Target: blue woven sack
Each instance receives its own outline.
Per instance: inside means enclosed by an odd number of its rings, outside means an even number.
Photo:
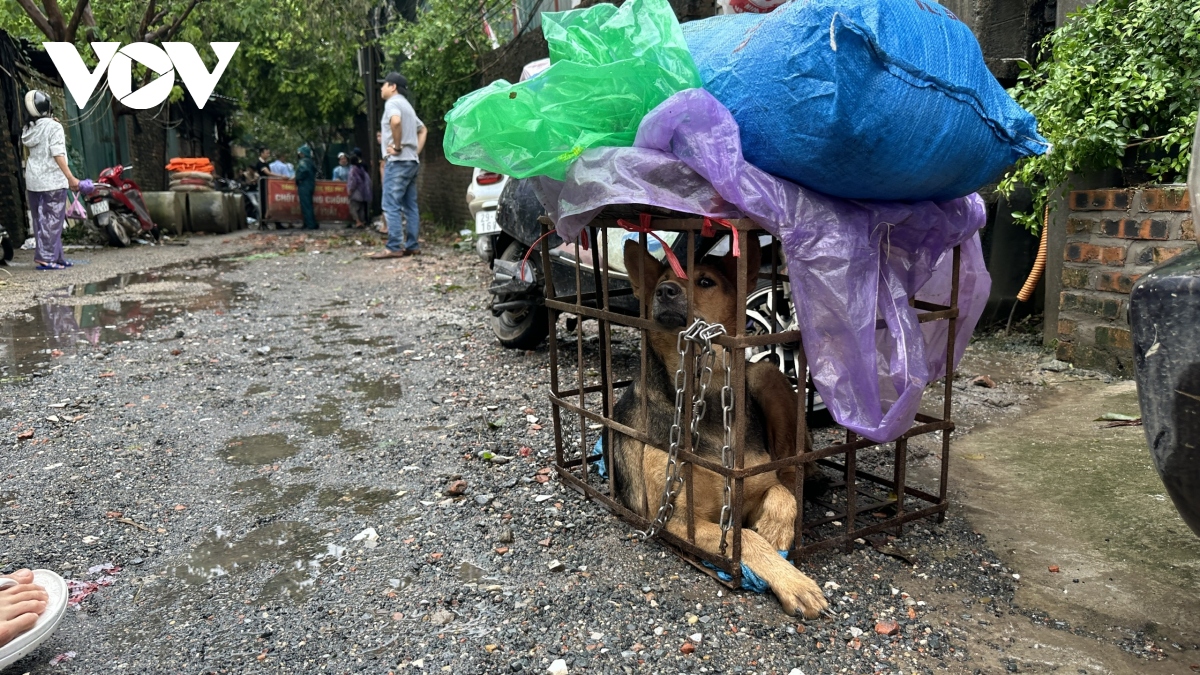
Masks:
[[[969,28],[952,13],[931,0],[793,0],[770,13],[719,16],[683,24],[683,32],[707,90],[731,111],[740,128],[744,157],[760,168],[818,191],[843,198],[897,200],[946,200],[964,196],[995,180],[1018,159],[1047,152],[1049,145],[1036,131],[1036,120],[1007,94],[987,69],[979,45]]]

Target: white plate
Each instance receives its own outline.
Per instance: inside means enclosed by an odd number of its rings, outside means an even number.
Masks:
[[[476,213],[475,220],[475,224],[476,234],[488,234],[500,232],[500,228],[497,222],[495,210],[484,210]]]
[[[109,206],[106,201],[99,201],[89,205],[89,209],[92,215],[96,215],[110,211]]]

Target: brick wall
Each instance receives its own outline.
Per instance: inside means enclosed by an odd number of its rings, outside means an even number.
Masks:
[[[443,146],[444,130],[430,124],[418,176],[418,196],[419,208],[422,218],[430,220],[429,224],[458,230],[471,227],[471,217],[466,201],[466,191],[471,179],[473,169],[452,164],[444,157]]]
[[[138,111],[136,115],[122,116],[120,121],[128,126],[130,149],[130,162],[134,165],[133,179],[143,191],[161,191],[166,189],[167,185],[165,165],[167,161],[164,122],[152,118],[152,111]]]
[[[1128,296],[1135,281],[1151,268],[1197,246],[1187,191],[1181,188],[1155,187],[1138,190],[1104,189],[1071,192],[1068,199],[1069,215],[1066,222],[1066,241],[1062,251],[1061,291],[1059,295],[1057,327],[1057,358],[1083,367],[1102,370],[1121,375],[1132,375],[1132,344],[1128,322]]]

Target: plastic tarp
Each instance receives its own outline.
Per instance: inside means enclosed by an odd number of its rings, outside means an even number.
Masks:
[[[483,169],[519,178],[541,175],[562,179],[568,167],[585,149],[604,146],[631,147],[643,116],[676,92],[700,86],[700,79],[675,16],[667,0],[630,0],[619,8],[607,3],[580,10],[542,14],[543,31],[549,47],[551,66],[532,78],[513,85],[502,79],[461,98],[445,116],[447,128],[444,140],[445,156],[453,163]]]
[[[727,109],[704,89],[679,92],[644,118],[633,148],[600,148],[583,153],[562,182],[544,178],[539,180],[539,196],[562,237],[571,241],[607,205],[644,204],[715,217],[750,217],[783,242],[793,298],[813,381],[837,423],[877,443],[896,439],[911,427],[926,385],[945,374],[948,321],[919,324],[908,297],[949,304],[953,246],[962,245],[959,306],[954,362],[959,361],[985,305],[990,288],[978,234],[985,222],[985,207],[977,194],[942,202],[863,202],[829,197],[768,174],[747,162],[742,155],[739,128]]]
[[[986,66],[979,44],[969,27],[943,6],[928,0],[805,0],[785,3],[768,14],[723,15],[686,23],[681,27],[706,89],[731,111],[741,130],[744,156],[756,167],[824,193],[847,198],[900,200],[949,199],[967,195],[996,180],[1005,169],[1023,157],[1045,153],[1050,145],[1037,133],[1036,120],[1007,94]]]

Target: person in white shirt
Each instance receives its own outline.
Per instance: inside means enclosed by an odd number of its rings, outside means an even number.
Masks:
[[[71,266],[62,255],[62,234],[65,223],[68,193],[78,189],[80,181],[74,177],[67,164],[64,129],[62,125],[51,116],[51,99],[46,93],[34,90],[24,96],[25,109],[30,119],[22,131],[22,142],[28,152],[25,168],[26,191],[34,227],[36,270],[59,270]]]

